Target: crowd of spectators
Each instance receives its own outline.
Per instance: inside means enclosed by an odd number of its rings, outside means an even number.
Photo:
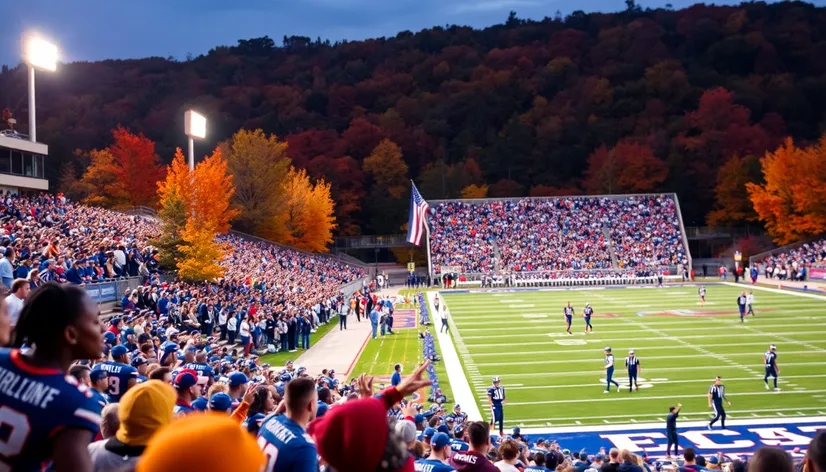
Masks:
[[[650,269],[676,265],[687,260],[674,200],[670,196],[577,197],[488,201],[480,202],[448,201],[433,206],[430,213],[431,235],[431,251],[434,267],[458,267],[462,273],[491,273],[495,271],[519,272],[618,269]],[[612,261],[612,249],[616,260]]]
[[[784,280],[804,281],[810,268],[826,268],[826,239],[822,239],[811,242],[805,243],[791,250],[772,255],[758,262],[762,267],[762,272],[768,279]]]

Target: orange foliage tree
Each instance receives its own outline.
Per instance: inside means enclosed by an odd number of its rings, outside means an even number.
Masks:
[[[142,134],[134,134],[119,126],[111,132],[115,141],[107,148],[114,160],[114,176],[118,186],[125,197],[127,204],[131,206],[154,206],[157,202],[157,183],[164,178],[164,168],[160,163],[159,157],[155,151],[155,143]]]
[[[223,276],[223,269],[219,264],[230,247],[215,240],[217,234],[224,233],[229,229],[231,220],[238,215],[238,210],[231,208],[231,199],[234,193],[232,178],[227,171],[227,162],[223,159],[220,149],[216,149],[213,154],[196,165],[194,172],[190,172],[181,150],[177,149],[172,163],[168,169],[166,179],[157,185],[161,206],[160,215],[164,222],[164,233],[161,239],[165,244],[159,246],[169,251],[168,245],[176,244],[177,256],[173,259],[180,278],[194,281],[211,280]]]
[[[742,157],[733,156],[720,167],[715,190],[715,207],[707,216],[707,223],[712,226],[731,224],[739,224],[757,220],[757,216],[746,189],[746,184],[761,182],[760,165],[759,159],[752,155]]]
[[[646,144],[642,144],[630,139],[624,139],[619,142],[610,150],[604,145],[594,151],[588,158],[588,167],[585,173],[584,186],[588,193],[593,194],[634,193],[651,192],[667,177],[667,165],[655,156],[651,147]]]
[[[117,166],[112,155],[107,149],[103,150],[93,150],[88,153],[89,165],[80,180],[76,182],[79,194],[84,195],[82,202],[88,205],[105,207],[109,208],[126,206],[126,197],[116,181]]]
[[[312,183],[305,170],[292,168],[288,177],[285,190],[287,198],[286,210],[281,225],[285,230],[279,242],[290,245],[303,250],[317,252],[326,252],[328,244],[332,242],[332,232],[335,227],[334,204],[330,194],[330,184],[323,180]]]
[[[788,244],[804,238],[819,235],[826,231],[826,155],[826,134],[815,144],[806,148],[796,147],[790,137],[776,151],[767,153],[760,161],[765,184],[750,183],[746,185],[749,195],[759,219],[764,222],[769,233],[778,244]]]

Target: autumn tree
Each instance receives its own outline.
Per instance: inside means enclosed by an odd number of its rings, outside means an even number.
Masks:
[[[108,149],[102,150],[93,150],[88,153],[89,165],[78,183],[79,192],[86,196],[81,200],[84,204],[109,208],[122,207],[127,205],[127,197],[117,181],[117,166],[113,156]]]
[[[172,163],[168,166],[165,179],[158,183],[158,192],[160,209],[158,214],[164,224],[159,238],[152,243],[159,248],[161,266],[170,269],[176,269],[183,256],[179,248],[183,244],[182,233],[186,225],[188,218],[191,213],[192,177],[186,160],[180,148],[177,148]]]
[[[322,180],[313,183],[304,169],[291,169],[287,179],[285,190],[286,197],[284,226],[286,230],[286,234],[279,242],[304,250],[314,252],[327,252],[327,247],[332,241],[332,232],[335,227],[334,204],[330,194],[330,184]]]
[[[372,152],[363,162],[363,170],[371,178],[372,184],[366,204],[370,218],[370,225],[375,234],[389,234],[398,231],[407,213],[405,209],[408,202],[410,185],[408,178],[408,167],[402,158],[401,148],[389,139],[384,139],[374,148]]]
[[[768,232],[778,244],[787,244],[826,232],[826,152],[826,134],[817,143],[807,148],[799,148],[790,137],[776,151],[767,153],[760,161],[765,184],[747,183],[746,187],[759,219],[765,223]]]
[[[667,169],[666,164],[654,156],[651,146],[627,139],[620,141],[617,145],[610,149],[603,145],[593,152],[588,159],[588,166],[583,184],[589,194],[643,193],[654,191],[660,183],[664,181],[667,175]]]
[[[719,168],[715,190],[715,205],[712,211],[707,215],[707,223],[712,226],[717,226],[733,224],[741,224],[757,220],[757,215],[746,188],[747,183],[759,183],[762,178],[759,159],[752,155],[742,157],[734,156]]]
[[[157,182],[163,179],[164,169],[155,150],[155,143],[142,134],[135,134],[120,126],[112,131],[114,142],[107,148],[113,159],[115,181],[129,206],[154,206],[157,202]]]
[[[77,175],[76,169],[73,163],[69,161],[62,163],[57,188],[58,192],[62,193],[69,199],[78,201],[83,199],[86,195],[81,186],[80,181]]]
[[[238,229],[261,236],[266,230],[273,231],[271,223],[277,214],[281,213],[284,206],[285,194],[284,188],[286,184],[291,161],[287,154],[287,142],[279,141],[276,135],[267,135],[260,129],[250,131],[242,129],[235,133],[231,139],[220,146],[223,156],[225,156],[229,172],[232,176],[235,189],[232,201],[233,207],[240,212],[235,224]]]
[[[489,185],[478,185],[472,184],[465,187],[461,190],[461,197],[465,199],[471,199],[486,198],[488,193]]]

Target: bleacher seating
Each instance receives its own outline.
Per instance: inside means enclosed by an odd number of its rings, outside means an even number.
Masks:
[[[652,270],[687,262],[675,201],[668,195],[647,196],[575,197],[540,199],[465,201],[447,201],[436,204],[431,208],[431,251],[434,270],[443,267],[459,267],[461,273],[491,273],[498,269],[503,272],[538,272],[607,269]]]
[[[770,279],[785,280],[805,280],[808,270],[812,268],[826,268],[826,239],[821,239],[806,243],[792,249],[775,253],[761,260],[757,261],[762,267],[762,271],[765,276]]]

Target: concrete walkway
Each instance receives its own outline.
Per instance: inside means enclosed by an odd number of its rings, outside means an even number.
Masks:
[[[295,361],[295,365],[305,367],[312,375],[317,375],[324,369],[335,369],[337,376],[341,379],[345,377],[353,367],[371,334],[371,326],[369,320],[362,317],[362,322],[358,322],[355,315],[349,315],[347,321],[347,330],[340,330],[339,325],[335,327]],[[379,295],[397,295],[402,287],[382,290]]]

